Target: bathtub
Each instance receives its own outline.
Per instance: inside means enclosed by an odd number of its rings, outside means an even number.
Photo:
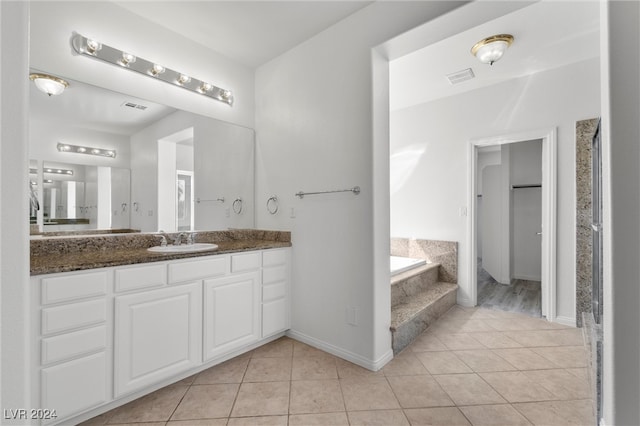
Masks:
[[[411,258],[396,256],[390,256],[390,275],[393,276],[409,270],[426,264],[426,259],[421,259]]]

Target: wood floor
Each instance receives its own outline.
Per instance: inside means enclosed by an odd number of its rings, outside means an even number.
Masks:
[[[478,289],[477,302],[478,306],[490,309],[521,313],[535,317],[541,317],[541,285],[540,281],[534,281],[514,279],[509,286],[496,282],[482,267],[481,260],[478,260],[478,269],[477,273]]]

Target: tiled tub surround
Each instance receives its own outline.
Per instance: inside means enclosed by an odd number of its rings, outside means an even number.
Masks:
[[[395,256],[424,259],[429,263],[436,263],[440,264],[438,281],[452,283],[457,283],[457,249],[458,245],[457,242],[430,240],[399,238],[391,238],[390,245],[390,255]]]
[[[61,237],[33,237],[30,242],[31,248],[31,275],[36,275],[99,268],[178,259],[244,251],[286,247],[291,246],[291,232],[247,229],[235,229],[222,231],[198,231],[194,241],[200,243],[216,243],[219,249],[212,251],[181,253],[155,253],[147,251],[147,248],[160,245],[161,233],[142,233]],[[179,233],[168,233],[169,239],[174,239]]]
[[[453,242],[401,239],[395,237],[391,242],[391,256],[397,256],[426,259],[427,264],[391,277],[391,318],[392,346],[394,354],[398,354],[456,303],[457,284],[457,243]]]

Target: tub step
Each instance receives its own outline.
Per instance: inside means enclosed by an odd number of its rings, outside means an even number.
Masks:
[[[457,284],[442,282],[437,282],[430,285],[427,289],[415,294],[411,298],[391,308],[391,317],[392,346],[394,354],[398,353],[408,345],[419,335],[431,325],[442,315],[448,311],[452,306],[456,304]]]
[[[430,263],[395,276],[391,280],[391,304],[392,308],[399,305],[406,303],[412,299],[414,295],[422,293],[438,281],[440,263]]]

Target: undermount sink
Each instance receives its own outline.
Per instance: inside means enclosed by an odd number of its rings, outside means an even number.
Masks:
[[[214,250],[218,248],[218,244],[204,243],[193,243],[195,244],[177,245],[156,246],[146,249],[151,252],[166,253],[181,253],[196,252]]]

